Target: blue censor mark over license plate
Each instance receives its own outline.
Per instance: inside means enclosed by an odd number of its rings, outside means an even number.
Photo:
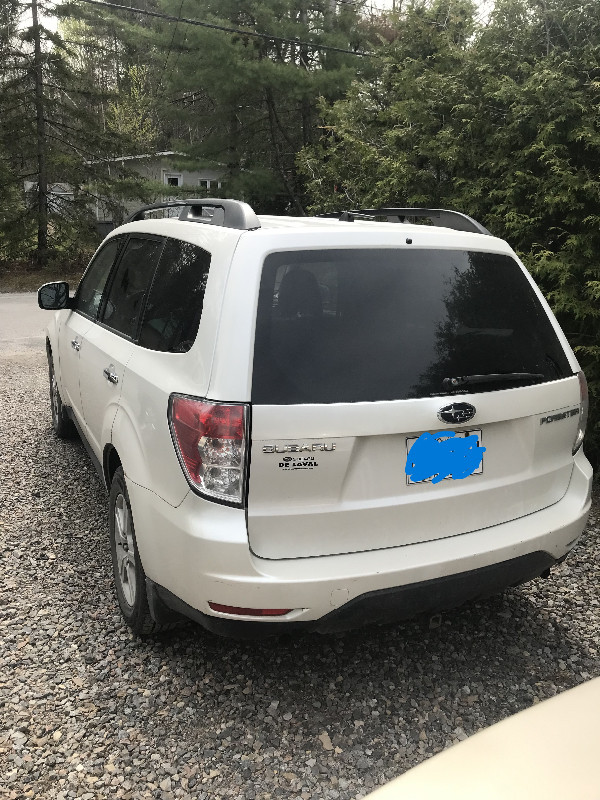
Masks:
[[[425,482],[438,483],[445,479],[462,479],[474,474],[483,473],[483,454],[486,448],[481,445],[482,435],[481,429],[455,432],[424,433],[417,438],[406,438],[407,456],[405,471],[408,485]]]

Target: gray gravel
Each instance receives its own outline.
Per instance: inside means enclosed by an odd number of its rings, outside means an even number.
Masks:
[[[441,618],[329,637],[308,635],[244,644],[211,636],[193,625],[146,642],[135,639],[121,621],[112,589],[104,491],[80,443],[57,441],[50,428],[45,360],[39,349],[24,347],[0,353],[1,385],[0,656],[0,796],[8,798],[248,798],[357,798],[449,745],[517,711],[599,674],[598,650],[600,639],[599,583],[600,541],[597,508],[585,537],[568,560],[546,581],[540,580],[489,601],[464,607]]]

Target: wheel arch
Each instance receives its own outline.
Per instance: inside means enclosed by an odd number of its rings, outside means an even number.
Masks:
[[[122,468],[122,462],[119,453],[112,443],[108,443],[104,448],[103,457],[103,462],[102,466],[105,485],[109,492],[116,470],[121,466]]]
[[[47,354],[54,354],[58,355],[58,346],[60,322],[59,314],[54,312],[45,327],[45,342]]]
[[[49,334],[46,334],[45,345],[46,354],[49,366],[51,366],[55,372],[58,381],[60,382],[60,374],[57,374],[56,366],[55,361],[55,354]],[[58,369],[58,373],[60,373],[60,369]]]
[[[45,347],[48,364],[53,369],[59,390],[64,397],[64,388],[61,369],[59,351],[58,340],[56,336],[56,330],[53,337],[53,330],[49,326],[46,331],[45,340]]]

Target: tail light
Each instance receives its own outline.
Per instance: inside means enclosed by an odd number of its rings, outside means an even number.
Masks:
[[[243,404],[225,404],[173,394],[170,399],[169,410],[169,422],[175,447],[184,473],[192,488],[200,494],[214,500],[239,505],[243,502],[245,483],[245,469],[247,449],[247,406]]]
[[[583,372],[579,370],[578,375],[580,390],[580,408],[579,421],[577,433],[573,446],[572,454],[575,455],[582,445],[585,433],[587,423],[589,403],[587,382]]]

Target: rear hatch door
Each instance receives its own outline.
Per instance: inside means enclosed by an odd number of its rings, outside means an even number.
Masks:
[[[252,437],[248,505],[249,541],[254,554],[266,558],[295,558],[364,551],[440,539],[499,524],[555,504],[565,493],[572,470],[572,448],[579,417],[579,383],[548,315],[520,264],[507,254],[436,249],[385,248],[299,251],[268,255],[263,268],[257,320],[252,391]]]

